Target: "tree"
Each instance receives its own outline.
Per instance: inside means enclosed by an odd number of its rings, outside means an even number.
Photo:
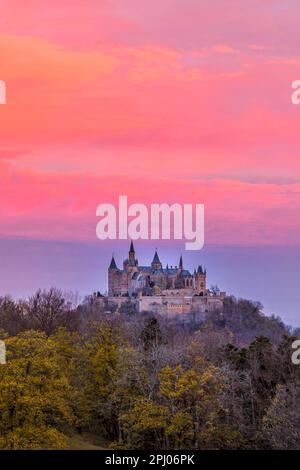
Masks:
[[[162,403],[168,406],[169,425],[166,432],[171,440],[171,446],[196,449],[219,448],[234,448],[238,445],[240,437],[239,431],[225,421],[226,411],[222,405],[222,397],[225,385],[224,378],[220,370],[214,366],[198,358],[193,369],[184,370],[181,365],[174,368],[166,367],[159,374],[160,385],[159,392],[162,398]],[[219,433],[220,428],[225,432]]]
[[[11,298],[6,296],[7,297],[0,298],[0,328],[2,329],[11,335],[16,335],[21,331],[28,328],[29,326],[28,318],[24,314],[24,310],[21,303],[14,302]]]
[[[161,449],[165,448],[164,443],[164,432],[167,424],[168,410],[165,406],[158,404],[151,400],[144,398],[136,402],[131,410],[121,415],[120,420],[125,440],[128,448],[155,449]]]
[[[49,291],[43,290],[38,290],[35,295],[29,298],[28,302],[24,303],[24,308],[30,322],[32,328],[38,329],[45,332],[47,335],[51,335],[59,326],[68,326],[68,322],[72,314],[67,305],[61,290],[54,288],[50,288]]]
[[[211,291],[214,295],[218,295],[220,293],[220,289],[219,289],[218,285],[211,285],[210,289]]]
[[[130,300],[128,300],[122,304],[119,309],[119,312],[128,315],[133,315],[137,313],[137,311],[136,304]]]
[[[141,339],[144,351],[148,351],[154,348],[156,348],[160,346],[163,342],[163,337],[157,318],[153,317],[149,317],[145,322],[145,326],[141,333]]]
[[[66,427],[72,424],[73,418],[69,400],[70,392],[70,385],[60,363],[60,359],[53,341],[40,332],[28,331],[6,340],[7,356],[7,364],[0,369],[0,449],[21,449],[62,448],[66,446],[66,440],[64,434]]]
[[[262,434],[264,438],[268,440],[271,446],[275,449],[290,449],[292,450],[299,449],[300,443],[300,382],[283,385],[279,385],[269,408],[263,420]]]

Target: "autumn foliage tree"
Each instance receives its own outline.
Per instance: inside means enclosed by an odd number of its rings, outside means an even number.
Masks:
[[[296,337],[276,319],[267,319],[260,316],[258,304],[228,299],[224,312],[211,312],[203,322],[184,322],[167,320],[151,313],[138,313],[126,308],[121,312],[110,314],[95,305],[70,303],[58,289],[38,292],[27,300],[15,301],[8,297],[0,298],[0,339],[5,339],[8,363],[0,365],[0,449],[62,449],[70,447],[72,436],[89,435],[93,439],[100,439],[105,447],[114,449],[225,449],[300,448],[299,429],[300,420],[299,397],[300,368],[291,363],[292,344]]]

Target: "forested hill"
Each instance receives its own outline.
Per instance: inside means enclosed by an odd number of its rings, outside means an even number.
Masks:
[[[86,297],[82,303],[78,303],[78,295],[69,292],[64,293],[54,287],[47,291],[40,290],[34,295],[25,300],[15,301],[8,297],[0,297],[0,328],[8,333],[14,335],[24,330],[35,329],[43,331],[47,334],[53,333],[57,328],[62,326],[71,331],[84,331],[89,323],[93,320],[97,320],[108,308],[102,308],[93,300],[93,296]],[[160,316],[161,323],[168,325],[175,323],[179,329],[183,327],[187,330],[194,331],[199,330],[204,331],[208,329],[220,332],[231,333],[235,340],[240,343],[247,343],[257,336],[262,335],[267,337],[275,344],[279,342],[282,335],[286,333],[297,333],[297,329],[286,326],[279,317],[271,316],[265,316],[262,312],[263,306],[258,302],[230,297],[226,297],[222,312],[218,311],[207,313],[205,321],[201,315],[201,321],[194,315],[179,315],[175,322]],[[124,303],[120,310],[121,313],[115,313],[111,306],[112,318],[117,318],[125,324],[138,322],[145,317],[155,314],[151,312],[137,313],[133,304],[129,301]]]
[[[293,332],[292,328],[285,325],[280,317],[270,316],[266,316],[262,313],[263,307],[259,302],[255,302],[243,299],[236,299],[233,297],[226,297],[224,304],[224,308],[222,312],[213,312],[208,314],[206,324],[218,331],[225,330],[231,331],[237,340],[246,344],[257,336],[266,336],[275,344],[279,342],[283,334]]]
[[[54,449],[73,448],[75,442],[85,448],[138,449],[244,449],[279,448],[300,449],[300,367],[291,362],[293,332],[278,319],[262,316],[260,304],[245,300],[227,299],[222,312],[210,312],[204,321],[198,322],[192,315],[189,322],[173,321],[154,316],[151,312],[137,313],[126,303],[121,313],[104,313],[90,298],[78,306],[73,295],[63,295],[57,288],[38,292],[27,300],[16,302],[7,297],[0,300],[0,339],[5,341],[8,363],[0,365],[0,449]]]

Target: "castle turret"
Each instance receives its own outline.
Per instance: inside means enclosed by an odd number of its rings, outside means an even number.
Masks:
[[[122,293],[125,293],[126,289],[129,291],[133,273],[137,272],[138,270],[138,261],[135,257],[135,252],[132,240],[131,242],[129,251],[129,255],[128,259],[124,260],[123,263],[123,270],[124,274],[122,282]]]
[[[155,252],[153,260],[151,264],[151,269],[153,270],[157,270],[162,269],[162,265],[160,261],[159,257],[157,253],[157,250],[155,250]]]
[[[118,269],[115,261],[114,256],[112,256],[111,262],[109,268],[109,270],[116,270]]]
[[[199,294],[201,295],[205,295],[206,291],[206,270],[203,270],[202,266],[200,265],[199,264],[197,271],[196,276],[194,272],[195,282],[195,287]]]
[[[179,271],[183,271],[183,262],[182,255],[180,256],[179,267]]]
[[[133,265],[133,267],[136,263],[135,256],[135,252],[133,244],[133,241],[131,241],[129,253],[129,264]]]
[[[109,295],[115,295],[115,282],[118,275],[119,270],[118,269],[113,255],[108,269],[108,291]]]

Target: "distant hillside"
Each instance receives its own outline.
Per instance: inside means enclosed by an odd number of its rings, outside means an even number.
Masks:
[[[300,367],[292,363],[292,345],[295,338],[280,319],[264,317],[261,313],[261,305],[247,300],[227,298],[222,312],[209,312],[206,317],[194,315],[174,321],[148,312],[136,313],[128,302],[120,313],[107,313],[89,299],[78,306],[70,294],[64,296],[59,290],[53,288],[48,291],[39,291],[27,300],[16,302],[7,297],[0,299],[0,339],[5,341],[7,364],[0,367],[0,449],[157,449],[300,449]]]

